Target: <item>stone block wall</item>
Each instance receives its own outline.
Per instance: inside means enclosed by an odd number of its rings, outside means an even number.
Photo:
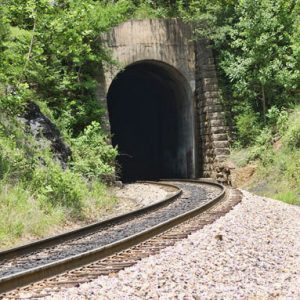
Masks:
[[[228,138],[228,128],[225,124],[224,111],[222,104],[220,102],[220,97],[215,63],[212,49],[208,40],[200,40],[195,42],[196,64],[196,89],[197,125],[199,134],[198,139],[198,159],[199,163],[202,167],[202,176],[213,178],[221,182],[229,183],[230,179],[230,169],[224,164],[230,153]]]

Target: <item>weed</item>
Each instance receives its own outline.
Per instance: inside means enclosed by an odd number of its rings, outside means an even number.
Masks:
[[[0,195],[0,247],[5,247],[10,246],[22,237],[27,236],[32,236],[39,237],[45,235],[50,230],[53,225],[62,224],[65,220],[63,212],[59,207],[44,211],[40,206],[37,200],[33,198],[33,196],[20,185],[12,186],[8,184],[1,184],[0,187],[1,190]]]
[[[286,191],[274,195],[274,198],[280,200],[289,204],[298,205],[300,205],[300,203],[299,194],[297,197],[297,194],[295,192],[291,191]]]
[[[255,174],[245,187],[249,188],[253,191],[262,195],[270,197],[292,204],[299,204],[300,186],[300,151],[299,147],[300,139],[300,117],[299,119],[300,110],[298,106],[287,118],[286,114],[274,109],[269,113],[270,125],[264,128],[256,138],[254,143],[251,147],[240,149],[235,149],[232,153],[231,157],[238,167],[245,166],[245,164],[255,160],[257,167]],[[276,150],[273,146],[273,138],[274,134],[279,136],[280,142],[283,145]]]

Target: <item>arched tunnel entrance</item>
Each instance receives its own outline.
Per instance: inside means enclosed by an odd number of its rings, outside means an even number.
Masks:
[[[110,87],[107,96],[113,146],[118,146],[119,154],[117,160],[120,170],[120,176],[123,181],[128,181],[146,179],[171,178],[191,178],[195,176],[195,151],[193,98],[191,88],[186,80],[177,69],[167,64],[156,61],[141,61],[130,65],[117,75]]]

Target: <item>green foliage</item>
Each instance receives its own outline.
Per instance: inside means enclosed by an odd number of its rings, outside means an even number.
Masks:
[[[283,109],[279,110],[276,106],[272,106],[267,112],[267,114],[266,114],[268,126],[270,126],[272,130],[273,134],[277,132],[282,135],[285,131],[287,128],[288,122],[287,124],[288,118],[289,116],[287,111]]]
[[[232,159],[237,162],[240,166],[244,166],[250,162],[255,162],[257,169],[255,176],[248,185],[252,191],[284,201],[291,204],[300,204],[300,149],[299,137],[300,129],[300,111],[298,106],[286,116],[287,112],[279,110],[275,108],[270,109],[267,115],[269,124],[261,130],[254,141],[252,146],[245,148],[233,151]]]
[[[23,128],[19,129],[21,123],[17,122],[0,128],[0,180],[4,180],[4,182],[23,184],[32,192],[37,194],[37,199],[41,198],[50,203],[57,203],[63,206],[75,207],[76,209],[80,209],[80,200],[83,195],[85,186],[81,178],[67,170],[63,171],[60,165],[52,160],[52,156],[47,148],[42,150],[38,147],[37,143],[33,138],[26,136]]]
[[[7,19],[5,16],[4,11],[2,6],[0,6],[0,97],[3,96],[5,88],[5,87],[2,82],[3,82],[4,78],[3,73],[3,68],[5,57],[3,53],[5,48],[4,44],[8,36],[8,34],[9,28],[7,23]]]
[[[134,0],[132,1],[135,6],[134,17],[137,18],[163,18],[178,17],[179,15],[178,9],[178,5],[176,0],[167,0],[169,1],[163,0]]]
[[[91,125],[87,126],[83,133],[75,139],[72,139],[73,149],[74,149],[73,156],[73,160],[71,164],[73,170],[83,175],[87,178],[91,180],[100,179],[100,180],[111,181],[114,175],[114,163],[117,152],[112,146],[108,145],[107,141],[107,137],[103,134],[99,123],[93,121]]]
[[[86,182],[79,170],[75,172],[71,169],[63,170],[58,162],[53,161],[51,152],[46,148],[41,150],[34,139],[25,134],[20,122],[12,118],[0,114],[0,191],[0,233],[1,241],[0,246],[9,245],[24,235],[40,236],[44,235],[55,225],[62,225],[67,220],[97,218],[101,210],[109,208],[117,201],[108,195],[105,186],[95,181]],[[87,130],[85,142],[87,147],[88,138],[93,138],[93,142],[102,141],[104,148],[97,144],[98,150],[102,152],[102,160],[105,154],[104,149],[115,150],[105,144],[100,133],[98,124],[94,124]],[[79,147],[82,152],[84,149]]]
[[[280,1],[267,0],[259,2],[253,1],[242,1],[235,8],[235,12],[239,17],[238,21],[233,25],[229,35],[230,45],[229,49],[222,51],[220,65],[226,75],[231,83],[231,91],[234,98],[246,100],[253,108],[264,116],[268,107],[272,105],[282,106],[286,106],[297,99],[297,90],[299,87],[299,82],[300,74],[296,67],[296,57],[292,50],[292,43],[290,38],[292,34],[293,22],[292,14],[293,8],[291,1]]]
[[[8,89],[13,89],[10,91],[0,91],[0,111],[1,111],[3,115],[4,113],[12,116],[12,117],[22,112],[25,105],[27,101],[32,100],[34,97],[34,93],[29,89],[27,84],[25,83],[23,84],[18,84],[18,86],[14,88],[11,87],[13,86],[8,86]]]
[[[108,193],[107,187],[102,183],[98,181],[93,181],[90,185],[90,191],[85,200],[85,204],[83,208],[83,213],[87,216],[92,219],[99,217],[99,215],[106,214],[108,210],[109,210],[117,203],[117,199]]]
[[[102,210],[110,208],[117,201],[108,194],[105,185],[90,179],[89,183],[79,170],[75,171],[71,169],[63,170],[58,162],[54,161],[48,148],[41,149],[35,140],[25,133],[21,123],[13,118],[7,118],[0,113],[0,205],[0,246],[9,245],[19,238],[25,235],[38,236],[45,235],[55,225],[62,225],[66,220],[97,218]],[[100,129],[93,123],[95,129],[94,134]],[[94,136],[95,142],[100,140],[101,138]],[[94,135],[89,132],[86,136],[91,137]],[[101,145],[97,145],[98,149],[103,151]]]
[[[133,1],[134,5],[135,5],[134,18],[142,19],[151,18],[163,18],[178,17],[178,8],[177,1],[166,1],[140,0],[136,0],[138,1]]]
[[[290,124],[284,134],[283,139],[283,143],[287,145],[291,148],[294,149],[298,149],[299,152],[300,146],[300,111],[298,108],[292,115]]]
[[[267,110],[273,106],[282,107],[287,107],[299,101],[300,79],[300,29],[300,0],[287,0],[264,0],[260,1],[252,0],[235,1],[227,0],[200,1],[196,0],[187,1],[179,0],[178,5],[180,14],[185,20],[194,22],[196,37],[213,39],[215,52],[218,64],[222,88],[225,99],[235,115],[244,114],[244,107],[250,107],[254,112],[258,112],[265,124]]]
[[[3,115],[0,112],[0,180],[7,178],[10,180],[17,181],[21,179],[26,180],[30,178],[33,167],[35,163],[35,159],[34,155],[36,147],[36,145],[33,140],[27,139],[24,134],[24,131],[21,124],[15,121],[13,118],[9,119],[5,119]]]
[[[30,188],[38,200],[42,203],[49,203],[53,206],[58,206],[67,207],[72,210],[76,214],[80,215],[82,208],[82,200],[88,192],[86,184],[83,180],[79,175],[75,174],[69,170],[62,170],[61,166],[57,163],[50,161],[44,166],[36,167],[33,173],[33,177],[30,183]]]
[[[256,138],[259,133],[260,128],[259,127],[258,116],[251,110],[249,110],[244,113],[237,116],[236,121],[238,139],[241,145],[244,146],[252,144]]]
[[[276,151],[270,149],[268,153],[269,155],[273,155],[273,160],[268,162],[264,159],[258,164],[258,168],[257,173],[251,184],[252,188],[255,192],[255,186],[260,184],[259,183],[264,180],[268,183],[263,194],[288,203],[293,204],[300,204],[300,181],[299,177],[300,167],[300,153],[299,149],[290,149],[283,144],[282,148]]]
[[[48,106],[53,109],[56,118],[63,119],[69,116],[66,126],[76,135],[93,121],[100,119],[102,110],[96,96],[97,79],[101,70],[103,61],[111,62],[110,57],[102,47],[99,39],[100,35],[111,27],[127,19],[133,8],[131,2],[126,0],[120,1],[116,4],[110,3],[104,5],[102,0],[97,2],[90,0],[81,1],[75,0],[69,0],[62,3],[55,3],[43,0],[20,1],[15,0],[4,4],[10,24],[10,35],[3,44],[4,50],[2,54],[3,62],[1,73],[4,81],[17,88],[20,83],[25,83],[36,93],[37,97],[47,102]],[[17,93],[21,98],[21,94]]]
[[[25,235],[41,236],[55,224],[59,224],[63,222],[65,217],[62,210],[59,207],[55,208],[50,208],[45,212],[27,189],[18,184],[13,186],[0,182],[0,247],[6,246],[10,246],[18,239],[19,239]]]
[[[274,158],[273,153],[270,149],[272,145],[272,132],[270,128],[266,127],[259,132],[254,141],[254,145],[251,148],[249,152],[248,161],[253,161],[259,159],[260,159],[263,164],[273,163],[272,162]]]
[[[164,8],[161,8],[157,9],[153,8],[149,3],[145,2],[143,3],[141,3],[137,8],[135,12],[135,18],[139,19],[152,18],[163,18],[167,16],[169,11]]]
[[[218,47],[222,45],[226,40],[230,31],[232,26],[238,17],[234,12],[237,2],[229,0],[201,0],[203,1],[195,0],[178,0],[177,4],[179,15],[185,20],[189,22],[193,22],[195,25],[195,30],[196,38],[207,38],[213,40]]]
[[[293,33],[291,37],[292,43],[292,48],[297,60],[297,69],[300,70],[300,1],[296,1],[292,17],[294,21],[293,28]]]
[[[258,116],[251,111],[246,111],[245,113],[238,115],[236,122],[239,143],[235,143],[244,147],[251,146],[248,151],[248,155],[247,162],[259,159],[265,164],[272,163],[274,159],[272,148],[273,142],[282,138],[283,143],[287,145],[297,144],[297,137],[299,133],[299,126],[295,116],[298,112],[295,112],[289,116],[288,112],[283,109],[281,110],[274,106],[268,110],[266,115],[267,119],[267,125],[260,129]]]
[[[290,204],[294,205],[299,204],[299,201],[296,193],[291,191],[287,191],[285,192],[281,192],[275,195],[275,198],[284,202]]]

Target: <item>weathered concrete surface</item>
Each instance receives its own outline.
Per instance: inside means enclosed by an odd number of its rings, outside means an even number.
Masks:
[[[163,64],[179,72],[184,79],[181,84],[187,83],[189,87],[189,96],[182,100],[187,102],[192,115],[187,120],[189,131],[185,133],[191,135],[192,143],[183,149],[193,148],[189,152],[192,157],[193,172],[189,172],[189,177],[211,177],[225,182],[228,178],[228,171],[223,164],[229,154],[227,130],[224,120],[223,108],[219,100],[218,82],[212,49],[207,41],[194,41],[191,26],[175,19],[166,20],[131,20],[114,28],[102,38],[102,42],[110,50],[112,57],[118,64],[113,66],[103,66],[103,76],[99,78],[98,98],[103,102],[103,106],[107,108],[106,97],[111,84],[118,74],[127,67],[140,62],[158,63]],[[108,112],[104,119],[109,129]]]
[[[108,46],[111,51],[112,57],[119,63],[119,67],[110,66],[105,67],[105,83],[107,90],[112,81],[122,68],[139,61],[148,60],[156,60],[166,63],[175,68],[188,80],[193,91],[195,88],[195,56],[194,43],[192,39],[192,27],[176,19],[170,20],[132,20],[122,24],[115,28],[104,37],[103,42]]]

